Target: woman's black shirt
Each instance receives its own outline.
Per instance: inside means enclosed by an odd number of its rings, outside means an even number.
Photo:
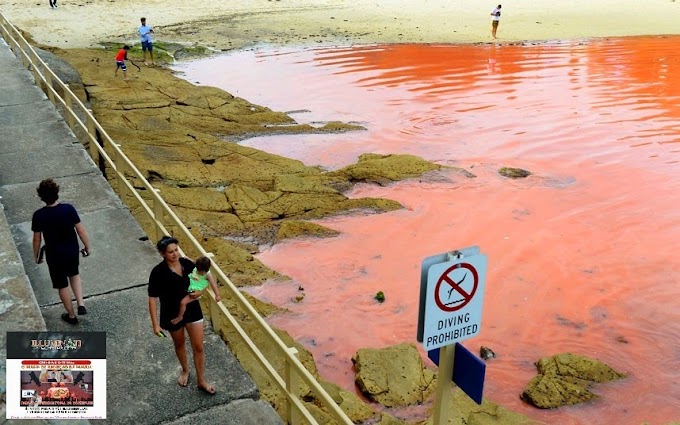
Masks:
[[[187,290],[189,286],[189,275],[196,265],[191,260],[184,258],[180,258],[180,263],[182,267],[182,277],[172,271],[164,260],[155,266],[151,273],[149,278],[148,293],[149,297],[159,298],[160,302],[160,323],[161,328],[171,331],[177,330],[181,328],[187,323],[191,323],[202,319],[203,317],[199,302],[196,300],[188,304],[184,316],[183,320],[175,325],[171,325],[171,320],[176,317],[179,311],[180,301],[188,294]]]

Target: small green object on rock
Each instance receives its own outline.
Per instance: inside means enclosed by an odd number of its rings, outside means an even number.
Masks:
[[[374,299],[378,301],[379,303],[383,303],[385,300],[385,296],[383,292],[384,291],[380,291],[375,295]]]
[[[515,179],[518,178],[525,178],[532,174],[531,172],[519,168],[503,167],[498,171],[501,176]]]

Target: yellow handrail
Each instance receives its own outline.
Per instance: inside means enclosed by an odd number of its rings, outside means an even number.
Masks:
[[[77,138],[79,133],[85,133],[80,138],[82,143],[88,142],[91,156],[101,155],[113,171],[120,197],[127,191],[152,220],[156,229],[156,239],[169,234],[165,224],[176,226],[180,234],[199,254],[213,257],[200,244],[146,178],[122,151],[67,85],[63,83],[36,53],[19,31],[0,13],[0,28],[2,36],[28,69],[32,71],[37,85],[45,91],[50,101],[63,107],[67,117],[66,121]],[[213,260],[213,270],[229,295],[266,337],[268,346],[276,348],[285,363],[285,377],[280,375],[231,313],[221,302],[217,303],[213,292],[209,289],[209,317],[213,323],[220,323],[223,316],[233,328],[262,368],[287,398],[286,421],[292,425],[307,423],[318,424],[296,392],[296,383],[302,380],[338,423],[348,425],[353,423],[296,356],[296,350],[286,345]],[[152,197],[152,207],[142,198],[126,175],[124,169],[129,171]],[[113,160],[98,142],[97,134],[114,153]],[[65,94],[63,99],[55,88],[55,84]]]

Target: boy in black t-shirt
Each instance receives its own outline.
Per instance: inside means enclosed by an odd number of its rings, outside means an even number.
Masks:
[[[59,290],[59,296],[67,312],[60,317],[66,322],[74,325],[78,323],[71,301],[71,295],[68,290],[69,282],[77,302],[79,315],[85,315],[87,311],[84,305],[82,287],[78,269],[79,265],[79,251],[78,236],[84,245],[83,256],[88,256],[91,252],[89,237],[82,224],[79,215],[72,205],[58,202],[59,185],[51,179],[42,180],[37,189],[38,195],[46,205],[34,213],[32,221],[34,259],[38,264],[43,261],[40,255],[42,239],[44,236],[47,265],[54,288]]]

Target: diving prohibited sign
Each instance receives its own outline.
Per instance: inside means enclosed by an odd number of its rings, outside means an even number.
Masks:
[[[418,330],[418,341],[423,343],[425,351],[448,345],[476,336],[480,332],[487,263],[487,257],[480,253],[478,247],[471,247],[426,258],[422,263],[421,272],[420,304]]]
[[[434,297],[437,305],[443,312],[452,312],[460,310],[466,306],[473,299],[479,284],[479,280],[477,271],[474,266],[468,263],[456,263],[441,274],[437,281],[434,293]],[[457,269],[465,269],[465,272],[458,282],[453,276],[461,274],[456,273]]]

